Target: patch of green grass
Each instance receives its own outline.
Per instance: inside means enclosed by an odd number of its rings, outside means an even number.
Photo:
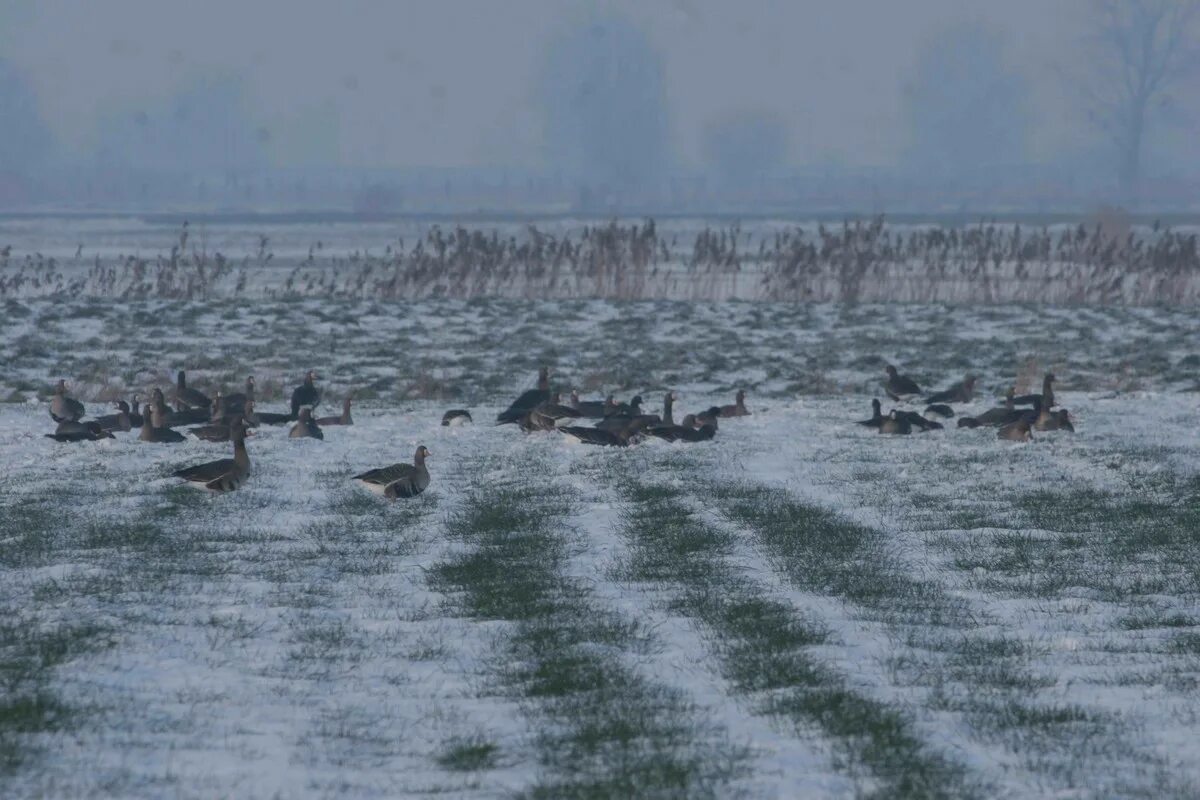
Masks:
[[[473,772],[491,769],[498,765],[500,747],[480,734],[468,737],[459,737],[444,743],[442,752],[438,755],[436,761],[444,769],[455,771]]]

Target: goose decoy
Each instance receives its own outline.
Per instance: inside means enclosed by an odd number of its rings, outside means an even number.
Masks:
[[[241,414],[244,410],[246,400],[255,398],[255,380],[253,376],[248,376],[245,383],[245,391],[230,394],[224,396],[224,413],[227,415],[234,415]]]
[[[83,422],[66,420],[58,424],[55,433],[44,436],[62,442],[95,441],[102,439],[110,439],[115,438],[111,432],[103,428],[95,421]]]
[[[738,390],[735,397],[735,404],[722,406],[720,410],[720,416],[725,417],[737,417],[751,415],[745,404],[745,390]]]
[[[231,428],[230,437],[233,443],[233,458],[221,459],[174,471],[173,476],[187,481],[189,485],[215,492],[227,492],[236,490],[245,483],[250,473],[250,463],[244,439],[251,434],[241,420],[235,420]]]
[[[311,410],[306,406],[299,408],[299,417],[296,423],[289,432],[289,438],[314,438],[320,440],[324,439],[323,431],[313,418],[311,414]]]
[[[954,403],[969,403],[973,397],[975,385],[977,381],[977,376],[967,375],[964,380],[943,391],[931,395],[926,401],[929,404]]]
[[[416,450],[412,464],[397,463],[386,467],[370,470],[351,478],[371,491],[391,499],[415,497],[423,492],[430,484],[430,475],[424,461],[432,453],[422,444]]]
[[[884,368],[888,377],[884,385],[885,391],[891,399],[898,401],[921,395],[921,390],[917,383],[906,376],[900,375],[895,367],[889,364]]]
[[[319,425],[353,425],[353,421],[351,415],[351,397],[347,396],[343,401],[342,413],[337,416],[328,416],[319,418],[315,421]]]
[[[139,436],[140,441],[155,443],[176,443],[184,441],[185,437],[178,432],[173,430],[165,425],[165,410],[162,406],[155,404],[149,408]]]
[[[320,393],[313,382],[318,378],[314,371],[310,370],[306,374],[302,384],[294,389],[291,398],[291,410],[294,418],[298,418],[301,407],[306,406],[314,410],[320,401]]]
[[[999,428],[996,435],[999,439],[1011,441],[1029,441],[1032,439],[1031,434],[1031,424],[1029,420],[1025,418],[1021,418]]]
[[[457,426],[474,422],[468,410],[462,409],[452,409],[445,412],[441,422],[441,426]]]
[[[1034,425],[1034,429],[1042,432],[1049,431],[1065,430],[1074,433],[1074,428],[1067,409],[1061,409],[1057,411],[1050,411],[1046,409],[1040,409]]]
[[[1041,394],[1033,394],[1018,396],[1013,401],[1015,405],[1031,405],[1039,408],[1052,409],[1055,404],[1055,399],[1053,389],[1053,385],[1056,381],[1056,376],[1052,373],[1048,373],[1044,376],[1043,383],[1043,390]]]
[[[547,402],[550,398],[549,383],[549,368],[544,366],[539,370],[538,388],[528,390],[523,393],[511,404],[509,408],[497,416],[497,424],[506,424],[517,423],[523,417],[540,404]]]
[[[876,398],[871,400],[872,408],[872,417],[866,420],[861,420],[855,423],[866,427],[878,428],[883,420],[881,412],[881,402]]]
[[[882,419],[879,428],[879,434],[897,434],[904,435],[911,434],[911,423],[906,419],[899,416],[897,411],[894,408],[888,415]]]
[[[97,417],[95,421],[101,429],[112,432],[118,430],[129,431],[133,428],[131,420],[129,404],[122,399],[113,404],[118,409],[118,413]]]
[[[184,408],[209,408],[212,404],[212,400],[205,394],[193,388],[187,387],[185,370],[180,369],[177,374],[176,398],[178,411]]]
[[[611,394],[605,401],[580,401],[577,389],[571,393],[571,406],[580,412],[581,416],[587,418],[604,418],[606,411],[610,407],[616,407]]]
[[[55,393],[50,404],[49,413],[55,422],[61,423],[67,421],[78,421],[85,413],[85,409],[82,403],[75,399],[67,396],[65,380],[60,379],[56,386]]]
[[[925,414],[935,414],[944,418],[953,418],[955,414],[954,410],[949,405],[943,404],[930,404],[925,410]]]

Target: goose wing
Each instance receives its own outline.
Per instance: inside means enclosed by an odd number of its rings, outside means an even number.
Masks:
[[[406,478],[414,478],[419,469],[412,464],[399,463],[375,469],[353,476],[353,479],[370,485],[385,486]]]
[[[219,479],[235,470],[236,463],[233,458],[226,458],[181,469],[174,472],[173,476],[192,482],[208,484]]]

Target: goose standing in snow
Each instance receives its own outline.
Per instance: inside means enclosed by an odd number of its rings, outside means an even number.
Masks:
[[[245,444],[246,436],[251,435],[246,429],[243,421],[235,420],[231,428],[231,439],[233,443],[233,458],[221,459],[178,470],[172,475],[186,481],[193,486],[215,492],[227,492],[236,490],[245,483],[250,473],[250,462]]]
[[[101,428],[106,431],[130,431],[133,427],[130,415],[130,405],[123,400],[120,400],[113,404],[119,411],[115,414],[111,414],[98,417],[93,421]]]
[[[82,403],[75,399],[67,396],[65,380],[59,379],[48,412],[55,422],[78,421],[85,413],[85,409]]]
[[[356,475],[351,478],[371,491],[391,499],[415,497],[427,489],[430,483],[430,474],[424,462],[432,453],[423,445],[417,447],[412,464],[397,463],[386,467],[375,469]]]

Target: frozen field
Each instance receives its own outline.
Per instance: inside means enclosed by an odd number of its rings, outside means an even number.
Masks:
[[[79,298],[6,300],[0,311],[0,795],[7,797],[462,797],[1197,797],[1200,787],[1200,333],[1194,312],[1147,309],[483,301],[134,301]],[[65,445],[48,440],[47,392],[60,376],[96,415],[114,398],[169,384],[181,366],[198,389],[231,388],[256,375],[262,411],[277,411],[307,368],[321,373],[327,414],[353,391],[355,426],[326,429],[326,441],[288,440],[285,428],[266,428],[248,442],[254,473],[245,489],[214,498],[177,485],[172,469],[224,455],[226,444],[141,444],[131,432],[106,442]],[[680,411],[701,410],[745,387],[753,417],[724,421],[714,442],[604,450],[489,423],[546,363],[555,385],[591,396],[642,394],[655,410],[670,387],[681,392]],[[988,428],[885,438],[852,423],[867,416],[887,361],[934,389],[974,372],[982,376],[981,411],[1011,383],[1035,392],[1042,372],[1054,371],[1079,433],[1042,435],[1026,446],[1000,442]],[[417,443],[430,447],[432,487],[416,501],[386,503],[347,481],[354,472],[410,458]],[[441,428],[442,410],[470,407],[475,426]]]

